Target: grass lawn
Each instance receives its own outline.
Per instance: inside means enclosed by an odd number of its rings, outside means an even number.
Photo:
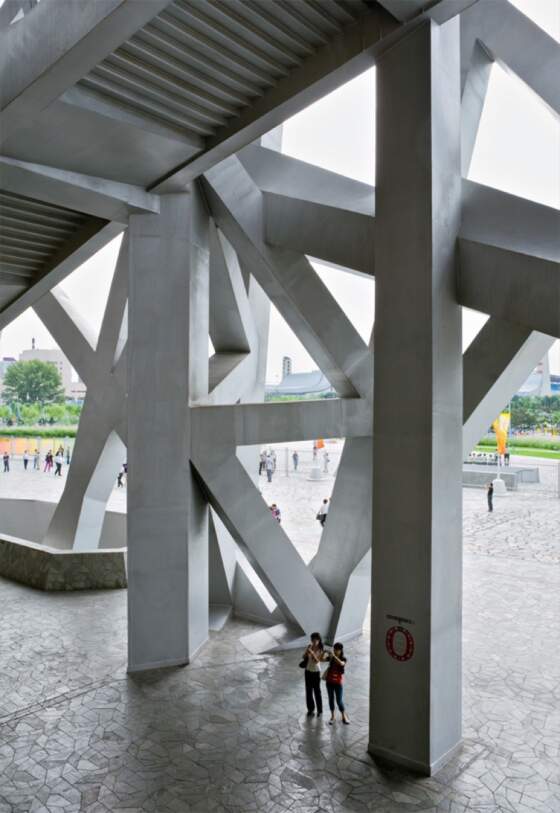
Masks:
[[[547,459],[552,460],[560,460],[560,451],[549,450],[527,447],[520,447],[510,446],[509,448],[511,456],[512,455]],[[495,451],[486,446],[475,446],[476,451],[486,452]]]

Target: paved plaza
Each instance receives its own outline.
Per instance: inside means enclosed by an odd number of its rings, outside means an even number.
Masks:
[[[465,522],[464,635],[464,749],[444,770],[428,780],[375,764],[366,753],[369,679],[369,633],[347,646],[349,662],[345,692],[351,725],[328,727],[326,719],[306,718],[299,653],[253,656],[238,643],[239,636],[255,628],[237,620],[212,636],[193,666],[130,676],[126,675],[126,593],[122,591],[49,595],[0,580],[0,813],[60,811],[186,813],[282,813],[347,813],[409,811],[457,813],[558,813],[560,809],[560,725],[559,542],[560,504],[544,483],[496,501],[495,514],[487,515],[484,491],[464,489]],[[332,487],[333,477],[314,484],[304,474],[285,476],[279,467],[271,485],[260,478],[264,499],[280,503],[285,528],[306,560],[313,555],[320,537],[316,509]],[[23,474],[16,470],[0,482],[3,497],[11,487],[22,493]],[[57,481],[36,475],[35,482],[54,499]],[[115,509],[124,504],[124,494],[114,491]]]

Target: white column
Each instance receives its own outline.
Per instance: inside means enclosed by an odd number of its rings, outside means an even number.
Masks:
[[[189,397],[196,398],[207,392],[208,281],[207,216],[196,187],[187,194],[161,196],[161,215],[132,215],[130,221],[129,334],[128,349],[128,517],[129,671],[188,663],[208,636],[208,527],[207,506],[191,473]]]
[[[377,66],[377,161],[375,253],[376,289],[374,416],[372,663],[370,753],[430,775],[453,754],[461,738],[461,451],[462,395],[461,312],[456,303],[454,257],[460,217],[460,104],[459,21],[455,19],[442,26],[428,20],[404,36],[379,59]]]

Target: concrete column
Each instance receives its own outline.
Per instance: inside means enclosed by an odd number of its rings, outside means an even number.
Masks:
[[[207,337],[208,333],[208,220],[197,188],[193,186],[187,194],[161,196],[161,215],[132,215],[130,221],[128,380],[128,535],[129,671],[188,663],[208,637],[208,510],[192,474],[189,461],[190,449],[189,399],[203,396],[208,379]]]
[[[428,20],[404,36],[377,62],[377,202],[375,240],[376,295],[374,390],[373,562],[372,617],[372,675],[369,753],[430,775],[450,757],[461,740],[461,459],[462,390],[461,313],[455,297],[454,256],[460,216],[460,108],[459,23],[457,18],[442,26]]]

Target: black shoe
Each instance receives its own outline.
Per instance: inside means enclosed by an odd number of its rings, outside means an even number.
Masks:
[[[317,712],[317,717],[321,716],[322,715],[322,711],[318,711],[320,712]]]
[[[314,716],[314,712],[312,711],[308,711],[307,713],[307,717],[312,717]]]
[[[346,720],[343,720],[343,724],[346,725],[350,725],[350,721]]]

